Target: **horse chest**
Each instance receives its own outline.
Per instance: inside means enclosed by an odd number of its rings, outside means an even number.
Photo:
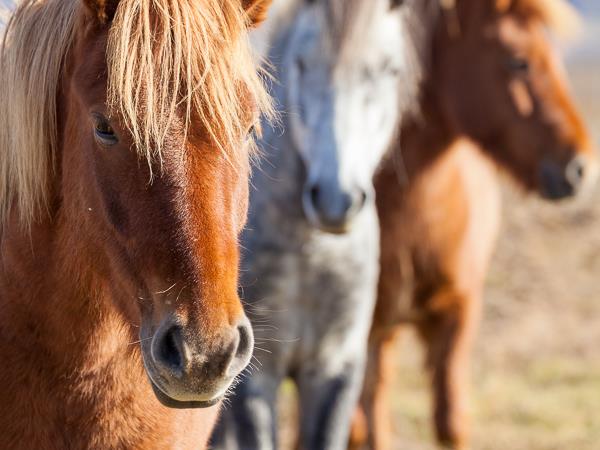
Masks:
[[[353,343],[359,342],[366,333],[375,298],[377,249],[372,240],[368,227],[352,231],[344,236],[334,236],[317,233],[299,256],[300,287],[294,307],[300,319],[298,352],[303,357],[314,357],[323,354],[331,355],[337,352],[352,351]]]

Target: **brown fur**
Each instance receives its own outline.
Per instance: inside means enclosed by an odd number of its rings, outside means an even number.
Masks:
[[[591,172],[594,158],[589,137],[570,98],[555,55],[548,43],[541,16],[522,6],[531,0],[513,1],[508,9],[496,10],[494,1],[458,0],[456,6],[460,35],[452,34],[445,21],[439,22],[433,39],[431,64],[425,78],[421,99],[422,117],[409,119],[402,126],[399,148],[385,161],[375,181],[381,230],[381,271],[378,289],[378,300],[370,339],[369,362],[360,408],[355,418],[351,447],[358,448],[367,441],[369,448],[380,450],[390,448],[389,386],[393,378],[394,338],[407,323],[414,323],[426,347],[426,364],[432,385],[434,422],[438,441],[456,449],[469,447],[469,430],[467,393],[470,349],[478,321],[485,275],[498,233],[499,203],[496,168],[482,155],[482,151],[509,171],[522,185],[531,190],[542,190],[538,167],[543,158],[549,158],[562,168],[576,155],[584,156]],[[527,59],[531,66],[528,74],[515,76],[504,69],[505,60],[515,54]],[[514,82],[522,87],[516,94],[510,87]]]
[[[256,26],[261,23],[266,19],[268,10],[273,0],[243,0],[243,7],[247,14],[249,22],[252,26]]]
[[[217,356],[244,313],[237,295],[238,247],[237,236],[245,222],[248,192],[249,142],[245,134],[238,134],[231,152],[222,152],[195,110],[189,132],[184,131],[185,114],[178,114],[176,125],[168,130],[161,162],[139,160],[145,150],[135,149],[134,138],[118,113],[111,116],[111,125],[120,141],[109,148],[96,143],[91,112],[110,116],[107,104],[108,86],[106,53],[110,15],[105,12],[106,1],[86,1],[87,8],[76,7],[72,41],[53,96],[59,98],[55,113],[57,134],[53,165],[46,184],[47,214],[38,214],[27,228],[17,202],[7,211],[0,238],[0,386],[0,449],[133,449],[204,448],[219,408],[184,410],[168,409],[156,399],[143,366],[141,349],[147,339],[140,340],[140,327],[151,334],[166,315],[174,316],[209,358]],[[245,110],[255,102],[251,88],[238,90],[234,110]],[[239,37],[245,39],[245,19],[230,17],[229,24],[240,24]],[[256,118],[247,114],[239,119],[248,129]],[[197,380],[199,386],[211,382],[209,374]],[[212,7],[219,8],[223,0],[215,0]],[[30,42],[39,47],[53,42]],[[22,151],[47,151],[45,147]],[[149,184],[152,168],[156,176]]]
[[[99,22],[104,24],[108,22],[113,19],[115,13],[119,2],[118,0],[84,0],[84,2],[90,10],[96,15]]]

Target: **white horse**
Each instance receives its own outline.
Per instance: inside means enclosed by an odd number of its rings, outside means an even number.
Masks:
[[[372,181],[374,172],[393,139],[401,114],[413,101],[419,80],[414,45],[407,24],[422,1],[374,0],[277,0],[256,48],[266,50],[275,74],[272,93],[282,114],[282,129],[266,129],[261,144],[265,160],[254,172],[248,228],[243,236],[243,297],[249,305],[249,314],[255,316],[254,327],[260,353],[260,367],[240,382],[213,438],[214,449],[277,449],[276,397],[281,381],[290,376],[298,386],[301,410],[300,431],[301,447],[309,449],[344,449],[347,444],[350,420],[361,388],[378,273],[379,233]]]

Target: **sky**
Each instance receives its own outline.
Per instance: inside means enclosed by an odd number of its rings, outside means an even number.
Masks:
[[[596,17],[600,15],[600,2],[597,0],[572,0],[571,2],[577,6],[580,9],[585,12],[593,13]]]

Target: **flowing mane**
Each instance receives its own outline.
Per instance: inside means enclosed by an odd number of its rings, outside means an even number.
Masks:
[[[247,18],[238,0],[121,0],[110,28],[107,49],[108,79],[108,102],[112,113],[119,112],[132,135],[136,150],[149,164],[154,160],[161,161],[166,132],[176,125],[183,110],[184,132],[188,131],[192,117],[198,118],[215,143],[228,155],[236,151],[235,144],[246,131],[247,113],[239,100],[241,89],[248,89],[253,95],[261,112],[270,110],[269,100],[257,73],[244,31]],[[58,143],[57,114],[57,95],[65,59],[74,39],[82,2],[78,0],[24,0],[12,16],[4,33],[0,67],[0,223],[4,223],[11,207],[17,206],[22,222],[29,224],[46,208],[48,180],[53,168]]]

